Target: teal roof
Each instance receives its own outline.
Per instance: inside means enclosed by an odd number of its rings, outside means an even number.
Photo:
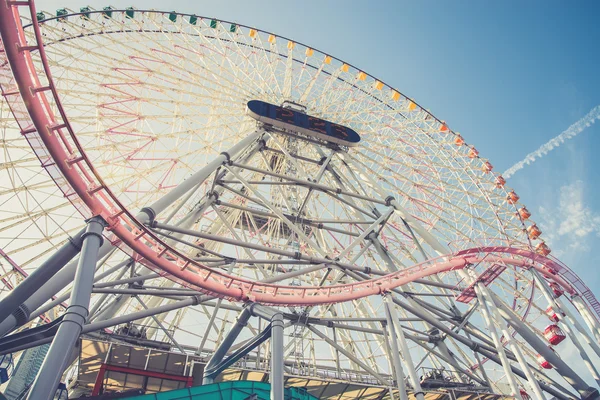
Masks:
[[[224,400],[247,400],[252,394],[257,397],[250,397],[257,400],[270,400],[270,384],[261,382],[247,381],[231,381],[199,386],[153,394],[131,397],[127,400],[209,400],[213,399]],[[291,387],[285,389],[285,400],[318,400],[317,398],[307,393],[305,389],[299,388]]]

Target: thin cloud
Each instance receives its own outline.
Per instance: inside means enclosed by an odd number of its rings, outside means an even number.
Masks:
[[[570,184],[565,185],[560,188],[560,192],[558,204],[549,208],[541,207],[539,209],[541,217],[540,226],[549,245],[556,247],[554,255],[559,256],[563,255],[565,251],[590,251],[589,242],[592,236],[600,237],[600,214],[586,205],[584,201],[585,185],[580,179]]]
[[[503,177],[508,178],[521,169],[547,154],[547,153],[564,143],[565,141],[574,137],[592,125],[596,120],[600,119],[600,105],[595,107],[586,115],[557,136],[541,146],[533,152],[529,153],[526,157],[509,168],[503,173]]]

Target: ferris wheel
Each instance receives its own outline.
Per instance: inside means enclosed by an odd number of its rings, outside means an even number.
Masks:
[[[517,398],[598,398],[600,337],[600,305],[590,290],[569,268],[552,256],[528,210],[486,159],[458,133],[406,95],[355,66],[301,43],[247,26],[194,15],[138,9],[60,10],[54,15],[36,10],[32,1],[14,1],[0,11],[0,63],[2,159],[0,186],[0,297],[0,354],[15,354],[31,346],[52,343],[28,398],[51,397],[65,369],[73,367],[65,352],[82,333],[115,332],[121,324],[137,321],[148,339],[166,340],[174,351],[203,358],[205,384],[217,380],[225,368],[237,365],[232,356],[244,351],[245,368],[269,373],[273,398],[281,398],[288,377],[312,377],[381,388],[381,397],[422,400],[429,390],[457,387]]]

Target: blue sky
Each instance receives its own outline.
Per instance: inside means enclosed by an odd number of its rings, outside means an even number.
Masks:
[[[170,9],[239,22],[288,37],[336,56],[366,71],[418,101],[478,148],[481,155],[490,159],[496,170],[503,171],[532,151],[567,128],[600,103],[600,83],[598,42],[600,38],[600,2],[522,1],[373,1],[368,3],[355,1],[192,1],[174,0],[167,2],[154,0],[119,2],[113,0],[111,5],[143,8]],[[600,275],[596,270],[600,260],[600,210],[600,186],[596,182],[599,164],[596,154],[600,149],[600,121],[547,155],[515,174],[509,182],[533,214],[554,252],[583,278],[599,297]],[[88,3],[80,1],[40,1],[37,8],[52,12],[61,7],[76,9]],[[109,2],[89,2],[95,9],[104,6]]]

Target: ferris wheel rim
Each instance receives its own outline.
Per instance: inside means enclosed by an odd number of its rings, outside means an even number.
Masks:
[[[155,246],[166,248],[169,247],[142,223],[120,202],[104,182],[78,141],[74,133],[53,81],[40,31],[40,26],[36,16],[34,3],[30,3],[29,9],[32,15],[32,24],[38,43],[37,48],[24,51],[16,51],[22,54],[23,60],[19,59],[22,70],[27,71],[26,67],[32,63],[30,50],[37,50],[40,54],[44,71],[49,82],[49,89],[55,101],[63,123],[56,128],[56,116],[52,115],[51,110],[43,110],[46,96],[46,90],[35,91],[32,99],[37,96],[42,97],[42,101],[35,102],[35,107],[31,106],[34,114],[34,125],[44,127],[48,129],[67,130],[80,155],[76,160],[66,153],[60,143],[59,139],[63,135],[52,135],[49,140],[42,134],[42,140],[47,141],[46,149],[51,153],[52,159],[71,164],[68,169],[58,167],[73,189],[84,202],[93,215],[100,215],[107,221],[116,238],[111,236],[111,242],[118,244],[124,243],[129,248],[134,250],[146,260],[149,267],[158,268],[185,285],[189,284],[197,286],[198,276],[192,273],[188,274],[185,267],[191,263],[200,268],[207,270],[209,276],[217,275],[226,280],[231,279],[240,285],[238,293],[234,293],[229,288],[234,285],[230,283],[224,292],[223,286],[207,285],[208,275],[199,288],[212,292],[219,293],[223,296],[243,300],[250,298],[256,298],[254,288],[264,286],[265,290],[285,287],[281,285],[253,283],[239,277],[233,277],[198,263],[174,249],[168,251],[170,256],[176,255],[180,258],[174,263],[151,252],[139,239],[143,237],[154,241]],[[74,165],[81,169],[80,174],[85,176],[84,163],[87,170],[88,176],[93,176],[98,184],[91,188],[82,181],[75,171]],[[95,194],[99,192],[104,192],[117,208],[109,210]],[[22,39],[24,26],[16,22],[17,13],[13,13],[12,21]],[[30,79],[29,84],[22,87],[36,87],[37,76],[26,74]],[[345,301],[372,294],[368,293],[350,297],[346,297],[338,301]],[[8,31],[9,14],[4,14],[4,29]],[[273,300],[278,296],[274,295],[263,300],[265,303],[280,304],[269,300]],[[161,14],[171,14],[170,12],[147,10],[137,10],[141,12],[155,12]],[[304,287],[304,291],[313,289],[323,291],[321,287]],[[250,294],[240,287],[251,285]],[[331,303],[330,298],[323,296],[322,303]],[[339,285],[340,287],[356,285],[367,285],[360,283]],[[430,113],[423,110],[441,124],[446,125]],[[384,281],[387,277],[373,279],[372,281]],[[118,222],[123,222],[129,225],[129,230]],[[396,91],[381,81],[377,80],[391,90]],[[174,13],[180,15],[188,16],[192,14]],[[16,62],[15,57],[11,57],[11,61]],[[73,13],[72,15],[80,15],[84,13]],[[285,40],[291,40],[284,37],[278,36]],[[103,11],[92,11],[99,14]],[[58,19],[58,16],[47,20]],[[237,24],[251,29],[255,29],[243,25]],[[127,216],[128,222],[122,217]],[[106,195],[102,200],[107,201]],[[63,137],[63,144],[67,144]],[[334,290],[333,286],[327,287]],[[23,79],[22,73],[19,78]],[[183,261],[177,265],[179,260]],[[342,60],[335,58],[342,63]],[[446,127],[450,132],[455,133]],[[28,134],[35,134],[33,131]],[[43,122],[43,117],[47,118]],[[389,274],[390,278],[394,274]],[[363,71],[353,67],[359,71]],[[371,75],[367,75],[374,79]],[[402,96],[401,92],[397,91]]]
[[[446,124],[412,98],[407,96],[399,90],[389,85],[384,81],[359,68],[353,64],[316,48],[275,33],[252,27],[252,26],[226,20],[193,14],[174,11],[168,11],[149,9],[135,9],[136,12],[145,13],[151,13],[165,15],[173,14],[178,16],[191,17],[196,17],[200,19],[209,19],[253,30],[274,36],[281,39],[289,41],[313,50],[321,54],[331,57],[331,59],[347,65],[357,71],[363,72],[367,76],[382,83],[386,87],[396,92],[401,96],[412,101],[417,107],[426,113],[432,118],[441,124]],[[105,10],[91,10],[88,12],[77,12],[69,13],[68,16],[82,16],[87,13],[92,14],[102,14]],[[36,16],[29,24],[22,25],[23,29],[40,24]],[[60,19],[59,15],[43,19],[43,23]],[[111,12],[118,12],[125,13],[128,9],[118,8],[111,8]],[[449,133],[457,134],[448,126],[447,126]]]

